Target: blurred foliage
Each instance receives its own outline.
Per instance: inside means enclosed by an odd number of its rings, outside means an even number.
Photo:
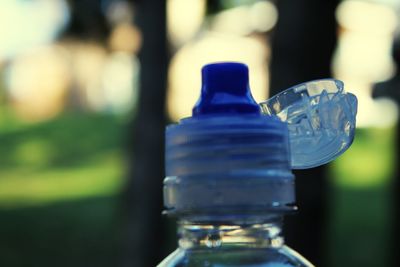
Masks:
[[[390,250],[391,220],[393,206],[391,187],[391,183],[394,176],[395,152],[394,140],[395,128],[369,128],[357,129],[356,136],[352,147],[332,164],[331,173],[333,180],[333,187],[330,195],[329,246],[328,262],[330,267],[341,266],[345,267],[356,266],[372,267],[381,266],[393,266],[390,262]]]
[[[117,197],[98,197],[71,201],[54,203],[49,205],[6,210],[0,210],[0,249],[2,253],[0,260],[0,266],[47,266],[68,267],[72,266],[79,267],[95,266],[102,267],[117,266],[115,262],[118,256],[120,229],[118,220]]]
[[[354,141],[350,149],[336,160],[334,161],[332,171],[335,178],[335,183],[342,186],[359,187],[364,187],[379,186],[385,183],[393,176],[393,172],[395,161],[395,153],[394,138],[395,130],[393,126],[392,128],[369,128],[357,129]]]
[[[0,142],[2,146],[2,152],[0,156],[0,206],[31,205],[45,202],[83,197],[115,194],[122,185],[123,169],[120,143],[122,139],[123,124],[118,118],[107,115],[83,114],[66,114],[56,119],[46,122],[33,124],[15,123],[3,128],[4,124],[0,125]]]
[[[0,247],[1,253],[0,266],[34,266],[73,266],[115,266],[119,242],[120,217],[118,211],[118,194],[123,184],[122,144],[124,127],[123,120],[115,116],[96,114],[65,114],[48,122],[29,124],[17,120],[3,112],[0,121],[0,141],[1,145],[0,162]]]
[[[344,267],[361,266],[366,267],[395,266],[389,263],[390,257],[390,245],[391,225],[390,223],[392,208],[390,200],[390,191],[388,186],[375,187],[360,189],[348,187],[335,187],[332,193],[329,226],[329,250],[327,263],[329,267],[335,267],[339,266]]]

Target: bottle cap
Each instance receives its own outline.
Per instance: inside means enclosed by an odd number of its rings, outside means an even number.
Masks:
[[[291,155],[291,167],[294,169],[305,169],[319,166],[332,161],[348,149],[354,139],[357,108],[357,99],[353,94],[344,92],[344,82],[334,79],[322,79],[303,83],[292,87],[274,96],[268,100],[260,104],[264,113],[268,115],[273,115],[288,124]]]
[[[166,178],[164,182],[164,203],[169,213],[178,213],[203,219],[226,219],[227,215],[241,218],[272,211],[285,211],[294,209],[295,196],[294,191],[294,177],[290,169],[304,169],[319,166],[332,160],[345,151],[352,142],[354,135],[357,100],[354,95],[344,92],[342,81],[327,79],[308,82],[290,88],[258,105],[252,96],[249,88],[248,69],[246,65],[239,63],[217,63],[206,65],[202,70],[202,83],[201,95],[193,109],[193,116],[182,120],[177,124],[168,126],[166,130]]]
[[[203,83],[200,97],[193,109],[193,116],[182,120],[177,124],[168,126],[166,130],[166,178],[164,182],[164,203],[169,214],[181,214],[181,216],[196,216],[195,220],[209,220],[248,219],[253,216],[269,216],[271,211],[286,211],[294,209],[295,196],[294,191],[294,177],[290,168],[288,132],[287,125],[275,116],[262,115],[260,106],[253,100],[248,83],[248,70],[246,65],[238,63],[219,63],[207,65],[202,69]]]

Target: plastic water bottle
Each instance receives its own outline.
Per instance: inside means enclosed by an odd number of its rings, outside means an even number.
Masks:
[[[241,266],[256,267],[267,267],[314,266],[285,244],[281,229],[284,215],[295,210],[294,177],[290,169],[318,166],[331,160],[346,150],[351,143],[354,135],[355,116],[357,103],[355,97],[343,91],[343,84],[334,80],[315,81],[292,88],[259,105],[253,100],[248,83],[248,70],[245,65],[238,63],[218,63],[204,66],[202,70],[202,86],[200,98],[193,108],[193,116],[182,120],[177,124],[168,126],[166,130],[166,177],[164,183],[164,202],[167,214],[178,217],[179,248],[157,266],[162,267],[237,267]]]

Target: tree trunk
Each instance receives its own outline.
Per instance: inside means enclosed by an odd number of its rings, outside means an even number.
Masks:
[[[162,183],[164,176],[164,130],[166,118],[165,113],[165,105],[167,82],[167,70],[168,64],[166,30],[166,1],[160,0],[142,0],[136,1],[135,12],[137,23],[142,33],[143,45],[139,54],[139,59],[141,64],[140,75],[140,87],[137,111],[132,127],[130,139],[132,140],[130,148],[130,170],[128,186],[126,193],[126,207],[128,227],[126,239],[126,248],[123,266],[130,267],[155,267],[163,256],[163,251],[166,247],[165,242],[165,220],[162,216]]]
[[[330,68],[331,60],[336,44],[336,30],[335,11],[338,0],[328,0],[324,1],[316,0],[278,0],[277,4],[279,15],[279,20],[272,41],[272,50],[270,95],[274,95],[280,91],[298,83],[315,79],[330,77],[331,73]],[[297,203],[301,211],[294,216],[288,217],[285,224],[286,237],[287,243],[317,266],[326,266],[323,262],[323,254],[326,250],[324,236],[326,231],[327,195],[326,167],[319,167],[310,170],[296,171]]]

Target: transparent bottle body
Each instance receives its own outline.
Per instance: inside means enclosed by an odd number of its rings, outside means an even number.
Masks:
[[[290,267],[294,266],[299,267],[303,267],[314,266],[285,245],[279,249],[274,249],[270,248],[260,249],[249,248],[245,249],[215,250],[198,250],[194,251],[178,249],[157,266],[161,267],[237,267],[241,266],[256,267]]]
[[[188,226],[180,226],[180,233],[179,248],[158,265],[158,267],[237,267],[241,266],[252,267],[307,267],[314,266],[296,252],[285,245],[280,234],[280,227],[275,224],[265,224],[239,225],[189,225],[190,230],[186,229],[181,229]]]

